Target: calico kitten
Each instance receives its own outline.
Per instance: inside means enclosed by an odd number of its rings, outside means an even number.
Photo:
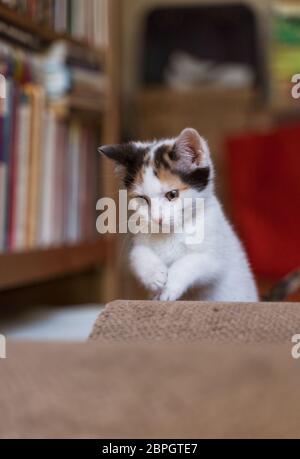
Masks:
[[[130,196],[142,198],[144,203],[140,214],[145,222],[155,224],[160,229],[172,224],[170,233],[158,232],[143,234],[136,234],[130,256],[130,262],[132,269],[139,280],[154,297],[162,301],[182,299],[186,293],[192,293],[189,299],[212,301],[258,301],[258,296],[256,286],[245,252],[237,236],[225,216],[214,191],[214,170],[207,143],[194,129],[188,128],[183,130],[177,138],[150,142],[133,142],[126,144],[99,147],[100,152],[117,163],[122,173],[124,184]],[[204,225],[204,240],[198,244],[189,244],[185,226],[181,232],[175,232],[184,211],[192,216],[196,198],[204,198],[204,216],[202,224]],[[168,212],[171,205],[172,213]]]

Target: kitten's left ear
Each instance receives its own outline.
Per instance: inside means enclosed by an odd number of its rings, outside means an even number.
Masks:
[[[200,166],[204,162],[206,154],[206,142],[201,138],[199,134],[195,129],[191,128],[186,128],[181,132],[176,141],[175,145],[176,151],[181,159],[192,163],[196,166]]]
[[[118,164],[126,167],[130,164],[135,160],[135,153],[133,144],[127,143],[129,144],[111,145],[107,145],[99,147],[98,150],[99,153],[104,155],[108,158],[114,161]]]

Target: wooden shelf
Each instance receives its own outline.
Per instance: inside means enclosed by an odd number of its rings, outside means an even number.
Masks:
[[[49,105],[49,106],[59,118],[66,119],[75,119],[77,118],[93,124],[101,124],[104,115],[106,115],[108,110],[108,95],[103,94],[99,100],[97,98],[96,102],[90,103],[89,104],[89,100],[85,100],[82,98],[75,97],[71,94],[58,101],[52,102]]]
[[[103,62],[105,61],[106,49],[94,47],[83,40],[78,40],[66,34],[58,33],[49,27],[35,23],[28,15],[22,14],[7,6],[0,3],[0,19],[13,26],[27,33],[31,34],[45,44],[49,44],[57,40],[64,40],[73,45],[79,48],[83,48],[87,56],[91,56]]]
[[[10,289],[47,280],[76,272],[79,272],[102,263],[110,257],[110,253],[113,248],[111,239],[106,238],[102,238],[94,242],[59,247],[35,250],[13,253],[4,253],[0,254],[0,290]]]

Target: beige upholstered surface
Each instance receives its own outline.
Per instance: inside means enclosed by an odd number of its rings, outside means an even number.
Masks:
[[[291,355],[291,336],[300,333],[300,304],[249,304],[159,303],[118,301],[108,305],[98,319],[89,342],[76,344],[48,343],[7,343],[8,359],[0,361],[0,438],[230,438],[275,438],[300,437],[300,409],[299,396],[300,360],[294,360]]]
[[[132,342],[136,341],[165,342],[181,342],[206,341],[218,343],[283,343],[291,341],[291,336],[300,332],[300,303],[220,303],[178,302],[168,303],[144,301],[132,301],[120,300],[107,305],[104,311],[97,320],[90,339],[113,342]]]
[[[227,438],[250,437],[300,437],[300,415],[299,392],[300,361],[291,359],[291,345],[230,345],[178,344],[112,344],[96,342],[80,344],[18,344],[8,343],[8,359],[0,362],[0,438],[137,438],[184,438],[223,437]]]

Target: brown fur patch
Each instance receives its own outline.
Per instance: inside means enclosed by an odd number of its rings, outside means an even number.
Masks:
[[[168,169],[163,168],[159,168],[157,172],[158,179],[162,182],[166,183],[170,188],[171,189],[184,191],[184,190],[188,189],[188,187],[180,178],[177,174],[172,173],[172,171]]]

